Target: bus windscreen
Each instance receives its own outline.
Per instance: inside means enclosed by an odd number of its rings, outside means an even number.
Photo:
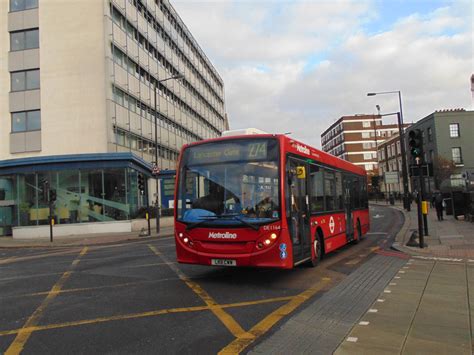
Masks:
[[[279,164],[278,141],[274,139],[238,139],[229,141],[213,142],[188,147],[184,150],[180,166],[177,202],[177,219],[187,224],[188,228],[195,226],[241,226],[254,227],[280,219]]]

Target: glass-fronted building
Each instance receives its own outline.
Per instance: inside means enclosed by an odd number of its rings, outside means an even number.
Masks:
[[[128,220],[143,217],[144,210],[148,204],[147,191],[140,192],[138,185],[138,177],[140,173],[145,179],[150,176],[151,166],[143,160],[130,153],[110,153],[106,154],[94,154],[72,155],[19,159],[0,161],[0,235],[10,235],[14,227],[49,225],[49,208],[47,187],[56,193],[56,201],[54,202],[53,213],[57,225],[65,224],[105,222]]]

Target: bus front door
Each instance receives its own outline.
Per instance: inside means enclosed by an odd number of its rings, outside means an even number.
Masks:
[[[348,242],[352,240],[353,238],[354,233],[352,213],[352,207],[353,187],[354,189],[353,184],[350,178],[346,178],[345,181],[345,204],[344,204],[346,220],[346,241]]]
[[[287,187],[287,217],[288,225],[292,241],[293,251],[293,260],[295,265],[312,257],[311,256],[310,219],[308,195],[306,181],[306,177],[297,176],[296,171],[304,167],[307,171],[306,163],[295,159],[289,158],[288,162]]]

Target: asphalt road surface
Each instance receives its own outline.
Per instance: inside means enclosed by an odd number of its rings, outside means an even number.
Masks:
[[[174,353],[211,354],[228,351],[245,353],[261,342],[293,315],[303,312],[308,299],[315,299],[336,285],[375,254],[389,248],[403,221],[401,213],[384,207],[371,207],[371,232],[358,245],[349,245],[329,255],[315,268],[301,266],[291,270],[209,267],[176,264],[173,238],[145,239],[140,241],[106,246],[21,249],[0,249],[0,353],[130,353]]]

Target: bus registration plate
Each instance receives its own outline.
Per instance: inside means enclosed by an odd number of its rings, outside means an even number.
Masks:
[[[222,266],[236,266],[236,260],[226,259],[211,259],[211,265]]]

